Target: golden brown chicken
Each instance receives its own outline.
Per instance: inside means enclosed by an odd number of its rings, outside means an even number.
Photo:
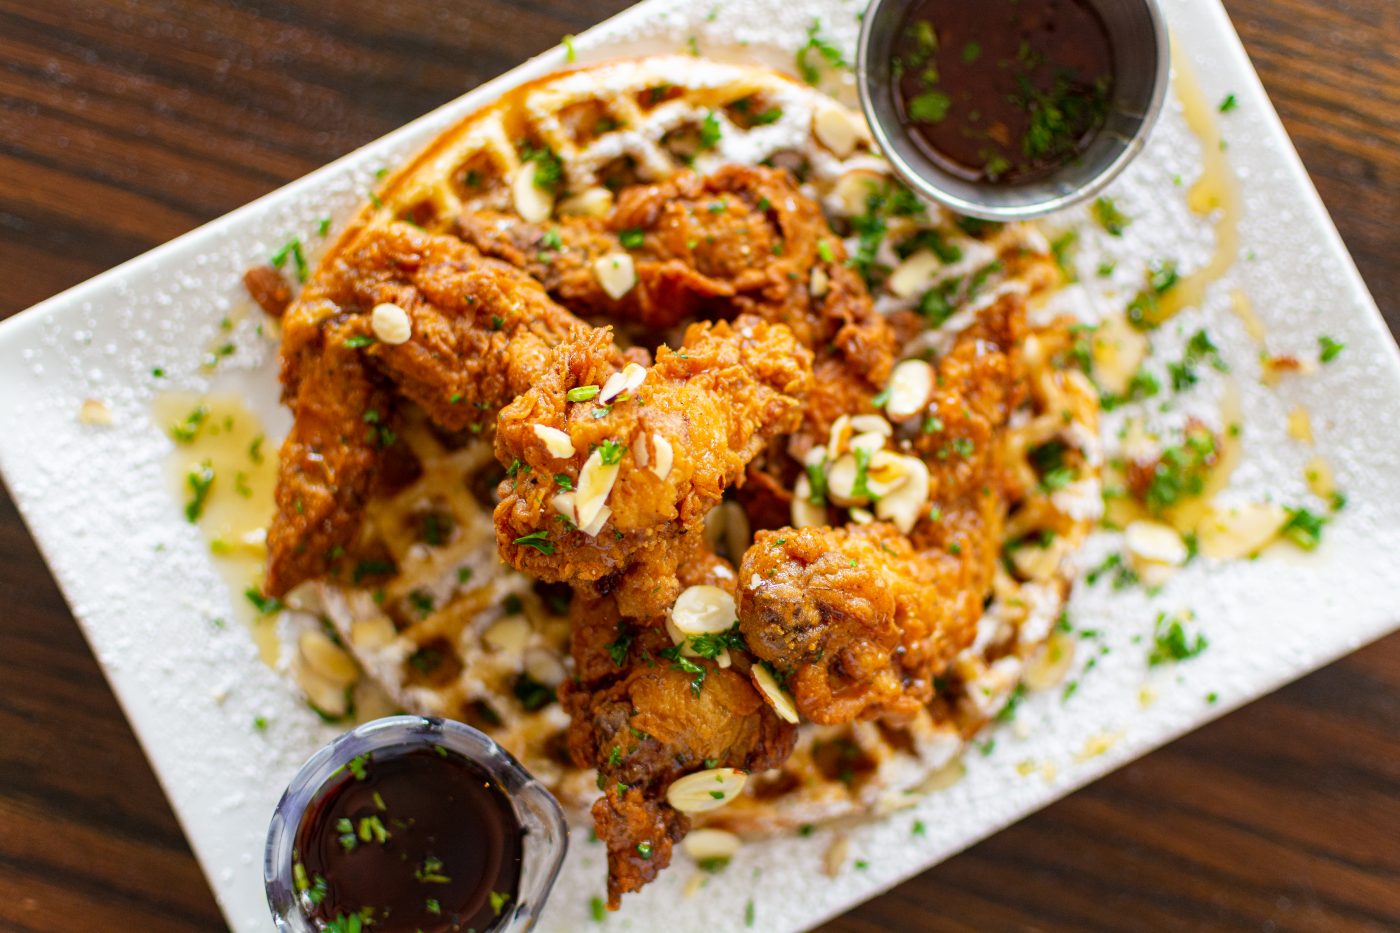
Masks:
[[[691,325],[679,350],[659,348],[654,366],[617,368],[606,329],[583,334],[559,346],[554,365],[538,375],[535,385],[501,412],[496,437],[497,456],[508,467],[495,517],[502,557],[515,568],[544,580],[573,583],[616,598],[623,613],[641,618],[655,617],[673,602],[679,590],[676,567],[700,535],[705,514],[720,501],[724,489],[742,478],[745,466],[768,439],[794,429],[811,384],[810,353],[797,344],[788,328],[743,316],[733,323]]]
[[[593,330],[553,302],[534,281],[510,265],[486,257],[454,237],[430,235],[404,223],[372,232],[309,285],[284,317],[280,375],[295,422],[282,448],[276,498],[278,510],[268,534],[269,556],[265,589],[279,596],[300,582],[327,572],[358,527],[362,505],[373,483],[382,448],[393,442],[397,399],[405,398],[420,405],[434,423],[447,430],[489,429],[497,411],[531,385],[552,360],[552,349],[564,340]],[[404,343],[392,344],[377,339],[372,324],[374,308],[391,303],[406,315],[412,333]],[[610,345],[597,347],[600,360],[619,367],[627,359]]]
[[[821,439],[839,414],[872,410],[869,399],[881,389],[890,372],[895,345],[892,331],[874,306],[858,274],[847,266],[844,245],[830,228],[817,203],[801,194],[790,175],[778,169],[731,165],[704,177],[687,171],[661,182],[624,188],[611,212],[604,218],[567,218],[553,225],[530,225],[511,215],[471,212],[458,219],[460,233],[484,251],[524,268],[557,299],[580,314],[635,321],[652,330],[671,327],[693,317],[728,318],[747,312],[787,326],[814,355],[817,381],[804,416],[802,438]],[[635,270],[635,285],[616,298],[603,287],[596,266],[624,254]],[[799,439],[798,457],[809,443]]]
[[[749,681],[748,660],[736,646],[725,655],[731,666],[722,669],[715,660],[681,655],[659,618],[643,622],[622,618],[613,599],[578,596],[573,606],[575,677],[561,688],[561,700],[572,717],[569,739],[570,754],[578,767],[597,768],[602,796],[592,808],[597,834],[607,847],[609,908],[618,908],[622,894],[640,889],[669,864],[673,848],[690,829],[690,818],[668,803],[667,790],[680,777],[711,769],[766,770],[780,765],[793,750],[797,730],[772,712]],[[696,552],[686,566],[685,583],[703,582],[732,591],[733,573],[708,554]]]
[[[911,715],[932,698],[933,681],[971,640],[994,574],[1006,505],[1001,474],[1002,442],[1007,421],[1024,391],[1018,348],[1025,319],[1021,297],[1008,294],[983,311],[939,363],[925,412],[910,425],[915,436],[906,438],[929,467],[929,508],[906,539],[891,524],[761,531],[741,563],[738,607],[742,630],[753,653],[786,679],[799,711],[814,722],[830,724],[884,716],[895,719]]]

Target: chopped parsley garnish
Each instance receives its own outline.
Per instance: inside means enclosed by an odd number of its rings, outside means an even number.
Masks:
[[[603,465],[615,465],[619,463],[627,448],[615,440],[608,439],[599,444],[598,451]]]
[[[553,478],[556,485],[567,491],[573,491],[575,487],[572,479],[567,474],[555,474]]]
[[[296,273],[299,282],[305,282],[307,278],[308,268],[301,243],[299,238],[293,238],[271,257],[271,263],[275,268],[282,269],[290,255],[293,260]]]
[[[702,151],[712,149],[717,145],[721,138],[722,128],[717,116],[714,111],[709,111],[703,119],[699,131],[699,147]]]
[[[1238,101],[1235,94],[1229,93],[1221,102],[1218,108],[1220,113],[1228,113],[1234,111],[1238,106]]]
[[[708,659],[716,659],[725,648],[746,649],[746,644],[739,630],[739,625],[737,621],[727,631],[720,633],[708,633],[692,636],[688,639],[690,648],[700,657]]]
[[[1204,489],[1206,479],[1217,455],[1217,448],[1214,436],[1207,428],[1192,425],[1187,429],[1182,443],[1163,450],[1154,468],[1144,493],[1144,501],[1150,510],[1157,513],[1176,504],[1184,498],[1200,495]]]
[[[930,123],[938,123],[945,119],[951,107],[952,101],[948,95],[940,91],[934,90],[926,90],[911,98],[908,103],[908,116],[913,122]]]
[[[645,234],[643,230],[639,228],[630,228],[620,232],[619,237],[619,242],[624,248],[631,249],[637,249],[643,246],[645,238]]]
[[[1126,403],[1138,401],[1156,396],[1160,390],[1160,384],[1157,378],[1150,372],[1145,369],[1140,368],[1131,378],[1123,394],[1104,393],[1100,399],[1102,408],[1106,411],[1110,411]]]
[[[319,220],[317,228],[317,232],[319,236],[324,237],[328,234],[332,221],[331,217],[326,217]]]
[[[576,61],[576,50],[574,44],[575,35],[567,34],[561,40],[565,53],[565,62],[572,63]]]
[[[1126,227],[1132,222],[1130,217],[1123,213],[1117,206],[1114,200],[1108,197],[1100,197],[1093,202],[1092,210],[1094,218],[1106,232],[1115,237],[1121,237]]]
[[[1345,344],[1339,342],[1327,335],[1323,335],[1318,337],[1319,349],[1319,359],[1320,363],[1325,364],[1329,363],[1335,359],[1345,348]]]
[[[179,443],[186,444],[192,443],[198,434],[200,428],[207,418],[209,413],[207,407],[203,404],[199,404],[186,416],[185,420],[172,426],[169,431],[172,439]]]
[[[275,597],[265,595],[255,587],[248,587],[243,594],[261,615],[270,615],[280,611],[283,607],[282,602]]]
[[[566,394],[566,399],[571,402],[581,402],[588,401],[596,397],[600,393],[601,389],[599,385],[586,385],[570,389]]]
[[[556,251],[562,248],[562,239],[558,229],[550,229],[541,235],[537,245],[543,250],[547,250]]]
[[[602,923],[606,917],[606,909],[604,901],[601,897],[595,896],[590,899],[590,915],[593,921],[597,923]]]
[[[615,665],[621,667],[625,663],[632,641],[632,635],[624,623],[619,622],[617,630],[618,634],[617,638],[605,647]]]
[[[1302,507],[1285,509],[1288,517],[1280,531],[1280,535],[1304,550],[1314,550],[1320,543],[1322,530],[1327,518]]]
[[[554,192],[559,186],[563,178],[563,163],[555,153],[547,147],[535,147],[527,141],[522,141],[518,144],[521,162],[535,162],[535,170],[533,182],[535,187],[545,191]]]
[[[674,645],[669,648],[662,650],[659,655],[672,661],[672,668],[692,675],[691,689],[698,698],[707,675],[706,668],[683,656],[680,647]]]
[[[192,523],[196,522],[202,515],[212,488],[215,478],[215,472],[210,461],[206,459],[187,473],[186,480],[191,492],[191,497],[185,507],[185,514],[188,521]]]
[[[1178,283],[1179,279],[1176,264],[1170,261],[1161,261],[1153,264],[1148,273],[1146,287],[1139,291],[1127,307],[1127,316],[1130,323],[1138,329],[1150,329],[1155,327],[1161,322],[1157,320],[1160,299]]]
[[[817,250],[820,257],[824,262],[832,262],[834,259],[834,253],[828,240],[824,239],[820,239],[817,243]]]
[[[507,903],[511,900],[511,894],[508,892],[502,892],[492,891],[489,896],[492,908],[495,915],[499,916]]]
[[[355,335],[348,338],[344,341],[344,346],[348,348],[361,348],[372,345],[376,339],[371,335]]]
[[[1214,368],[1221,372],[1228,372],[1229,368],[1220,355],[1218,347],[1211,341],[1206,331],[1202,329],[1193,334],[1187,344],[1183,358],[1178,362],[1168,364],[1168,370],[1174,391],[1179,392],[1186,390],[1198,382],[1196,368],[1200,362],[1207,362]]]
[[[555,547],[550,539],[547,531],[541,530],[514,539],[515,544],[533,548],[545,555],[551,555],[555,553]]]
[[[751,123],[756,126],[768,125],[776,122],[782,118],[783,110],[778,107],[771,107],[751,117]],[[760,206],[761,211],[767,209]]]
[[[636,850],[643,860],[650,860],[653,850],[652,845],[648,842],[641,842],[636,845]]]
[[[809,480],[810,491],[809,500],[813,505],[824,506],[827,502],[827,491],[828,487],[827,478],[824,468],[826,462],[825,458],[819,463],[806,464],[805,470]]]
[[[544,708],[557,700],[555,690],[525,674],[521,674],[517,677],[512,685],[512,691],[526,711],[536,711]]]
[[[819,57],[818,61],[824,61],[829,68],[837,69],[846,68],[847,64],[839,48],[820,35],[821,24],[819,19],[815,19],[808,28],[806,44],[796,51],[796,63],[798,72],[807,83],[813,85],[818,84],[821,78],[821,70],[819,65],[809,57],[814,51]]]
[[[853,452],[856,468],[851,495],[853,499],[862,499],[874,500],[878,498],[868,486],[868,474],[871,457],[871,451],[862,447],[856,447]]]
[[[1154,667],[1170,662],[1178,662],[1196,657],[1208,647],[1208,640],[1201,634],[1196,632],[1194,639],[1188,636],[1180,618],[1159,612],[1154,624],[1153,645],[1148,656],[1148,665]]]
[[[382,576],[393,573],[396,568],[393,562],[377,560],[364,560],[357,562],[352,572],[352,582],[357,585],[367,577]]]

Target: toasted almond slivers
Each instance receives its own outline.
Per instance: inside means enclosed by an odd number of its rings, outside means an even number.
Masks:
[[[1254,503],[1227,509],[1215,509],[1198,527],[1199,542],[1202,552],[1210,557],[1218,559],[1237,559],[1247,557],[1259,551],[1275,538],[1287,518],[1285,510],[1276,503]]]
[[[686,854],[698,862],[719,859],[731,859],[741,847],[741,838],[734,834],[723,830],[708,828],[699,828],[691,831],[682,842],[682,847]]]
[[[372,650],[386,647],[395,640],[397,633],[391,620],[384,616],[380,615],[356,621],[350,626],[350,641],[355,647],[367,650]]]
[[[849,516],[852,522],[859,525],[867,525],[875,522],[875,515],[867,509],[859,507],[852,507],[849,511]]]
[[[823,872],[827,877],[834,878],[839,876],[848,858],[850,846],[849,838],[844,834],[838,834],[831,841],[823,855]]]
[[[826,451],[828,459],[834,461],[846,452],[847,445],[853,433],[852,420],[848,414],[842,414],[833,422],[829,432],[829,438]]]
[[[844,107],[829,103],[818,108],[813,117],[813,132],[817,140],[840,159],[845,159],[853,152],[863,135],[861,131],[865,128],[857,122],[859,118]]]
[[[1062,632],[1053,632],[1046,641],[1028,660],[1023,672],[1023,681],[1031,690],[1042,690],[1051,688],[1061,683],[1073,664],[1075,653],[1075,641]]]
[[[1305,466],[1304,475],[1307,485],[1311,492],[1323,499],[1329,499],[1336,493],[1336,486],[1333,471],[1327,460],[1322,455],[1314,455]]]
[[[822,267],[817,267],[812,270],[809,281],[809,290],[812,296],[820,298],[826,294],[829,289],[830,281],[828,273]]]
[[[885,181],[885,175],[866,169],[858,169],[846,173],[837,181],[833,189],[833,196],[839,205],[843,216],[853,217],[865,214],[868,209],[868,201],[871,195],[877,193]]]
[[[566,491],[557,494],[551,498],[551,505],[557,513],[566,517],[573,521],[576,515],[576,492]]]
[[[526,650],[523,657],[523,664],[525,672],[530,678],[547,687],[556,688],[567,678],[567,672],[560,658],[551,650],[541,647],[533,647]]]
[[[516,211],[526,222],[537,223],[548,219],[552,215],[554,204],[554,196],[549,191],[542,189],[535,183],[539,164],[533,160],[521,165],[512,182],[512,201]]]
[[[865,498],[854,498],[854,486],[857,473],[857,466],[855,458],[852,454],[846,453],[837,458],[828,470],[828,493],[831,500],[838,505],[848,507],[864,503]]]
[[[579,526],[579,530],[591,537],[596,537],[605,525],[612,515],[612,511],[610,507],[604,505],[587,525],[583,525]]]
[[[888,450],[880,449],[872,453],[867,470],[867,486],[875,497],[883,498],[904,484],[909,478],[909,461],[916,458],[907,457]]]
[[[788,723],[796,724],[799,720],[798,712],[792,698],[778,683],[766,665],[760,663],[752,665],[751,672],[755,684],[778,716]]]
[[[1124,532],[1125,545],[1131,557],[1139,561],[1179,566],[1187,562],[1188,550],[1179,533],[1170,526],[1157,522],[1138,520],[1129,523]]]
[[[927,406],[934,382],[934,372],[929,363],[919,359],[909,359],[901,362],[894,367],[887,389],[889,396],[886,405],[886,412],[892,420],[901,421],[920,414]]]
[[[920,296],[935,284],[936,275],[943,268],[943,263],[932,251],[924,249],[916,251],[899,264],[886,280],[886,288],[897,297],[903,299],[912,299]]]
[[[567,199],[559,205],[559,212],[566,215],[600,217],[605,216],[610,210],[614,201],[613,193],[604,187],[593,187]]]
[[[593,270],[596,278],[605,293],[614,300],[619,300],[633,288],[637,281],[634,262],[630,254],[622,252],[603,255],[594,261]]]
[[[298,649],[307,666],[325,680],[343,687],[354,684],[359,679],[359,670],[353,659],[324,632],[319,630],[307,630],[298,637]]]
[[[916,788],[918,793],[925,794],[946,789],[960,782],[966,773],[966,766],[961,756],[954,758],[945,765],[929,774]]]
[[[796,528],[823,526],[827,524],[827,508],[812,503],[810,499],[811,495],[811,488],[808,476],[804,474],[798,478],[794,488],[791,504],[791,524]]]
[[[893,433],[893,428],[889,422],[880,415],[870,414],[864,414],[851,417],[850,423],[853,430],[860,434],[878,433],[885,437],[890,437]]]
[[[748,777],[743,771],[731,768],[716,768],[696,772],[682,777],[671,783],[666,792],[667,802],[675,809],[683,813],[697,813],[716,809],[727,804],[741,792]]]
[[[638,466],[645,468],[649,466],[650,462],[650,452],[644,436],[639,442],[635,442],[630,446],[634,459]]]
[[[621,371],[610,376],[603,386],[597,398],[598,404],[606,404],[624,392],[632,391],[641,386],[647,377],[647,369],[636,363],[628,363]]]
[[[595,520],[604,507],[615,482],[620,469],[620,463],[605,464],[602,459],[601,450],[594,450],[589,456],[579,474],[576,493],[576,523],[580,529],[587,529]]]
[[[299,653],[292,661],[292,675],[302,690],[308,702],[315,709],[326,716],[336,718],[346,715],[350,709],[349,685],[339,683],[329,680],[318,673],[307,664]]]
[[[689,586],[681,592],[670,612],[670,619],[678,630],[686,635],[714,634],[727,631],[738,618],[734,599],[728,592],[716,586],[705,584]]]
[[[1141,331],[1129,324],[1123,315],[1113,315],[1106,318],[1093,333],[1091,348],[1095,376],[1106,391],[1121,395],[1126,391],[1133,377],[1138,371],[1149,349],[1147,336]]]
[[[412,334],[411,321],[406,311],[397,304],[386,302],[375,306],[371,313],[371,327],[376,339],[387,345],[400,345],[408,341]]]
[[[674,450],[669,440],[659,433],[653,433],[652,438],[655,455],[654,463],[650,468],[657,478],[664,481],[671,472],[674,460]]]
[[[1287,432],[1292,438],[1301,442],[1310,444],[1314,442],[1314,437],[1309,413],[1304,406],[1298,405],[1289,412],[1287,423]]]
[[[852,451],[860,449],[872,454],[882,449],[885,445],[886,435],[877,430],[854,435],[849,442],[849,447]]]
[[[492,649],[506,653],[513,653],[522,651],[529,641],[532,633],[532,626],[524,616],[516,614],[502,618],[485,631],[481,639]]]
[[[95,399],[86,399],[81,404],[78,416],[79,422],[85,425],[106,427],[113,425],[113,417],[110,409],[105,402]]]
[[[929,473],[927,466],[920,458],[911,456],[900,456],[904,481],[879,500],[874,510],[879,518],[893,522],[902,533],[908,534],[914,527],[924,512],[928,501]]]
[[[562,430],[541,424],[533,425],[533,433],[543,444],[551,456],[560,459],[566,459],[572,457],[575,453],[575,447],[568,433]]]

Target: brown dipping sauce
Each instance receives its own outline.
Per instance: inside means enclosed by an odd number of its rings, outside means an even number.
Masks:
[[[1113,57],[1107,32],[1099,16],[1080,0],[921,0],[911,5],[895,40],[892,76],[900,121],[927,156],[946,171],[971,181],[1008,185],[1032,181],[1074,159],[1088,147],[1105,120],[1112,89]]]
[[[390,750],[359,757],[330,780],[306,812],[296,834],[294,878],[312,921],[339,931],[351,916],[359,914],[365,929],[381,933],[446,933],[454,931],[485,933],[511,914],[517,902],[522,862],[522,830],[504,790],[471,761],[438,745],[431,749]]]

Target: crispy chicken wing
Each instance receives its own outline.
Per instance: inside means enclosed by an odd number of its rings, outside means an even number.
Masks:
[[[671,604],[678,593],[677,566],[700,534],[705,514],[720,501],[724,489],[742,479],[745,465],[768,439],[794,428],[811,383],[810,356],[786,327],[743,316],[734,323],[692,324],[679,351],[662,347],[652,368],[629,367],[618,374],[606,330],[586,333],[559,346],[555,364],[537,377],[536,384],[502,411],[496,436],[497,455],[508,471],[495,516],[498,543],[504,560],[520,570],[546,580],[575,583],[602,595],[614,594],[624,614],[653,618]],[[628,387],[618,395],[610,394],[622,383]]]
[[[776,717],[749,681],[748,660],[735,648],[730,668],[720,668],[714,660],[688,658],[683,666],[660,618],[642,622],[622,618],[613,599],[578,596],[572,611],[576,678],[561,687],[561,700],[572,717],[568,747],[577,766],[597,768],[603,795],[592,808],[598,835],[607,846],[609,907],[617,909],[622,894],[639,889],[669,864],[673,847],[690,830],[690,819],[667,804],[666,790],[680,776],[713,767],[759,771],[778,766],[790,754],[795,742],[795,728]],[[686,582],[705,582],[731,589],[734,575],[725,565],[723,577],[704,571],[720,563],[711,555],[696,553],[685,571]]]
[[[553,302],[535,282],[510,265],[483,257],[476,249],[452,237],[430,235],[402,223],[371,233],[327,273],[316,277],[285,315],[280,363],[285,399],[293,411],[294,423],[281,451],[276,514],[268,535],[267,593],[281,595],[303,580],[323,573],[357,529],[361,506],[373,482],[381,448],[392,442],[396,400],[403,397],[419,404],[436,424],[448,430],[488,429],[498,409],[524,391],[551,362],[555,345],[593,330]],[[393,346],[374,339],[372,309],[389,302],[405,311],[412,327],[410,340]],[[626,360],[611,344],[596,347],[599,360],[618,367]]]
[[[806,528],[761,532],[741,563],[738,607],[742,630],[754,655],[785,675],[799,710],[815,722],[830,724],[880,716],[898,718],[912,714],[932,697],[932,681],[971,640],[993,577],[1005,507],[1001,486],[1001,441],[1007,420],[1024,390],[1018,351],[1024,311],[1020,296],[1005,296],[982,313],[939,363],[928,411],[910,445],[929,465],[930,510],[907,538],[883,523],[839,528]]]

